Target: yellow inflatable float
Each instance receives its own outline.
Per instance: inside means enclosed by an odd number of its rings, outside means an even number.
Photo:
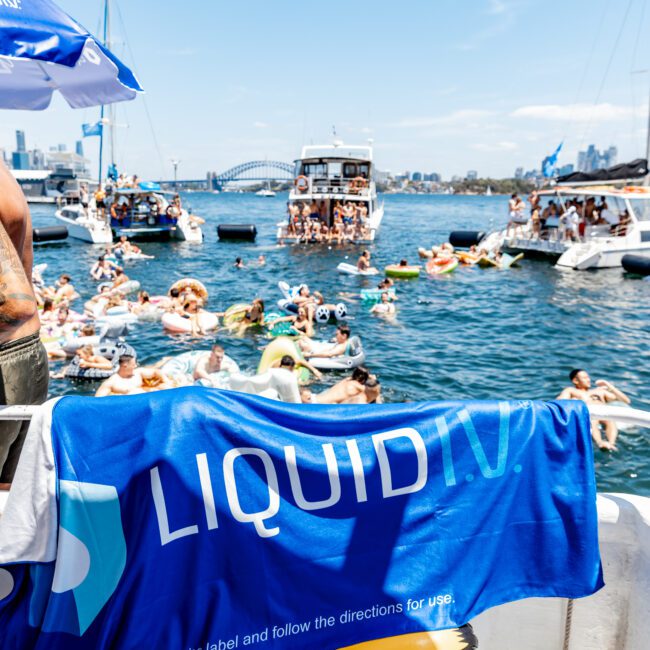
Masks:
[[[266,346],[263,353],[258,366],[257,373],[260,374],[277,364],[282,357],[287,355],[294,359],[297,363],[305,360],[299,348],[291,338],[284,336],[279,336]],[[299,383],[305,383],[309,380],[310,374],[309,370],[303,366],[297,366],[296,371],[299,379]]]
[[[338,650],[474,650],[478,648],[478,642],[471,625],[467,624],[459,628],[432,632],[420,632],[375,640],[344,647]]]

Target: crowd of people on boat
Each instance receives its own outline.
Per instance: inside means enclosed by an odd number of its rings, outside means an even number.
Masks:
[[[626,235],[631,220],[628,210],[625,209],[617,213],[611,209],[605,196],[601,196],[599,200],[594,196],[582,197],[578,196],[562,201],[550,199],[544,207],[540,194],[534,189],[527,198],[528,206],[517,193],[513,193],[508,203],[509,219],[506,229],[506,236],[525,237],[563,241],[579,241],[583,239],[588,228],[601,227],[604,232],[616,236]]]
[[[288,223],[286,231],[286,238],[296,240],[303,243],[331,243],[341,244],[345,242],[369,239],[370,233],[368,207],[368,203],[361,201],[351,201],[343,202],[336,200],[331,210],[331,215],[325,200],[311,202],[303,201],[289,202],[287,206],[288,216]]]

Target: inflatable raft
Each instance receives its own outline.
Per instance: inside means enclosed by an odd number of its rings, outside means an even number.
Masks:
[[[345,354],[337,357],[309,357],[309,362],[316,368],[320,370],[348,370],[356,367],[362,365],[365,360],[365,354],[359,337],[354,336],[349,339]],[[329,349],[333,344],[328,341],[312,341],[312,351],[316,353]]]
[[[354,265],[342,262],[336,267],[338,272],[344,274],[352,275],[369,276],[376,275],[380,272],[375,268],[371,268],[367,270],[360,270]]]
[[[304,361],[304,357],[300,349],[292,339],[285,336],[279,336],[266,346],[264,350],[257,369],[257,373],[261,374],[273,367],[275,363],[280,361],[283,356],[288,355],[297,362]],[[295,373],[297,374],[299,383],[308,383],[311,373],[305,366],[296,366]]]
[[[160,367],[161,371],[175,380],[181,385],[194,384],[216,388],[228,389],[230,377],[233,373],[239,373],[240,370],[238,364],[230,357],[224,354],[220,371],[210,374],[210,379],[202,379],[195,381],[193,377],[193,373],[199,358],[206,354],[210,354],[210,350],[195,350],[185,353],[183,353],[168,360]]]
[[[382,293],[388,293],[391,299],[394,300],[396,299],[396,293],[393,288],[383,289],[375,288],[373,289],[362,289],[360,294],[363,301],[372,302],[377,302],[381,300]]]
[[[427,274],[434,275],[444,274],[453,272],[457,267],[459,263],[456,258],[432,258],[426,265]]]
[[[419,265],[404,266],[398,265],[389,265],[385,267],[385,272],[386,276],[404,279],[416,278],[419,277],[421,268]]]
[[[174,312],[167,312],[160,318],[165,330],[174,333],[191,333],[192,329],[190,318],[186,317]],[[198,319],[199,325],[203,331],[210,331],[215,330],[218,326],[218,318],[215,314],[208,312],[201,312]]]
[[[121,341],[116,342],[104,342],[92,348],[95,355],[100,355],[108,359],[112,362],[112,368],[109,370],[102,370],[95,368],[83,368],[79,365],[80,359],[77,355],[74,357],[64,372],[64,376],[69,379],[84,381],[97,381],[106,379],[118,371],[120,356],[127,354],[136,358],[135,348]]]

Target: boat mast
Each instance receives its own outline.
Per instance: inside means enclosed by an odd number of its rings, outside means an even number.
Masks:
[[[646,154],[646,168],[648,172],[645,177],[644,182],[646,186],[650,185],[650,170],[648,170],[648,166],[650,163],[650,96],[649,94],[648,109],[648,126],[647,131]]]
[[[105,108],[102,104],[100,111],[100,122],[101,128],[100,132],[99,155],[99,160],[98,181],[100,188],[102,184],[102,166],[103,144],[104,116]],[[109,7],[108,0],[105,0],[104,9],[103,43],[105,47],[107,46],[108,36],[109,14]]]

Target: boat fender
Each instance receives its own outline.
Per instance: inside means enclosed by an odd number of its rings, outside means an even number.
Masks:
[[[650,276],[650,257],[640,256],[642,255],[627,254],[622,257],[621,263],[625,271],[631,274],[643,276]]]
[[[217,226],[217,232],[219,240],[238,240],[253,241],[256,239],[257,231],[255,224],[221,224]]]
[[[481,231],[453,231],[450,233],[449,240],[450,244],[455,248],[470,248],[471,246],[478,245],[485,236],[485,232]]]
[[[68,236],[68,230],[66,226],[51,226],[47,227],[33,228],[33,242],[36,243],[65,240]]]

